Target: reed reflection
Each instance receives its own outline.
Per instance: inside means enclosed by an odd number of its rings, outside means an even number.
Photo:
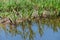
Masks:
[[[35,20],[37,19],[31,20],[27,20],[23,22],[19,23],[21,24],[16,25],[12,25],[8,24],[8,26],[4,25],[5,24],[0,24],[0,27],[5,31],[8,33],[8,32],[12,34],[13,36],[18,34],[22,36],[21,37],[24,39],[22,40],[34,40],[34,39],[36,32],[35,33],[33,28],[32,30],[32,27],[33,23],[32,25],[33,22],[37,24],[39,26],[35,26],[38,27],[38,34],[39,32],[40,36],[43,36],[44,32],[44,28],[46,24],[49,29],[51,26],[51,30],[52,28],[54,32],[58,32],[58,29],[60,29],[60,18],[55,18],[53,19],[39,19]],[[8,27],[8,28],[7,29],[7,27]],[[19,28],[19,29],[18,30],[18,28]]]

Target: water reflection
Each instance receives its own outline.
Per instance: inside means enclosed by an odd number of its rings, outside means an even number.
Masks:
[[[48,28],[49,30],[53,30],[54,32],[57,32],[60,31],[59,29],[60,29],[60,18],[54,18],[54,19],[45,19],[43,18],[43,19],[37,19],[37,20],[35,19],[31,21],[31,20],[26,20],[26,21],[22,22],[19,24],[18,25],[10,25],[10,24],[8,24],[6,25],[6,24],[0,24],[0,29],[2,34],[3,33],[4,34],[5,33],[5,34],[8,34],[4,36],[5,39],[5,36],[9,36],[9,35],[12,35],[10,38],[12,38],[12,39],[7,39],[7,38],[5,40],[17,40],[18,39],[18,40],[40,40],[40,38],[44,35],[45,31],[47,31]],[[19,35],[20,36],[20,39],[19,38],[17,38],[18,37],[17,35]],[[12,36],[16,37],[16,39],[13,39],[13,37]],[[4,40],[4,39],[0,38],[1,40]],[[4,33],[2,32],[3,29]],[[41,39],[41,40],[43,40],[44,38]],[[46,34],[49,34],[46,32]],[[45,30],[46,27],[46,30]],[[49,35],[48,38],[49,38]],[[51,28],[51,29],[50,29]],[[51,32],[52,33],[52,32]],[[1,34],[0,35],[1,35]],[[17,36],[17,37],[16,36]],[[46,39],[47,40],[47,39]],[[59,40],[59,39],[58,40]]]

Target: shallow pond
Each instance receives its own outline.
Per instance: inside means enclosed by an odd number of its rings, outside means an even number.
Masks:
[[[38,20],[26,21],[21,23],[17,25],[12,25],[6,24],[8,25],[4,24],[0,24],[0,40],[60,40],[60,18],[56,19],[44,19]]]

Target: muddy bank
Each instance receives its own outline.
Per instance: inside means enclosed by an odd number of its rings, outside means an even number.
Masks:
[[[13,21],[11,19],[7,18],[0,19],[0,24],[14,24],[12,25],[17,24],[27,21],[29,22],[35,20],[35,21],[42,20],[47,20],[45,19],[52,20],[50,19],[57,20],[55,19],[59,20],[60,18],[60,17],[43,17],[39,16],[41,17],[37,17],[27,18],[19,18]]]

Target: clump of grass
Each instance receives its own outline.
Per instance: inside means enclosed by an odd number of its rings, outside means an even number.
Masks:
[[[16,20],[17,18],[22,17],[22,18],[25,18],[25,17],[31,17],[32,14],[33,12],[33,10],[37,10],[38,11],[39,17],[43,13],[43,10],[49,10],[51,13],[49,14],[58,16],[60,14],[59,12],[60,12],[60,0],[5,0],[5,1],[2,0],[0,1],[0,15],[3,16],[5,15],[6,17],[12,18],[15,13],[15,16],[14,16]],[[19,17],[17,16],[16,13],[13,12],[13,9],[18,13],[19,13]],[[3,11],[3,15],[1,15]],[[54,11],[55,11],[55,14],[54,14]],[[4,12],[7,12],[7,13]],[[57,13],[56,12],[57,12]],[[7,13],[8,13],[8,14]],[[6,15],[7,14],[7,15]],[[11,15],[12,15],[12,16]],[[10,17],[9,16],[10,16]],[[16,16],[16,17],[15,17]]]

